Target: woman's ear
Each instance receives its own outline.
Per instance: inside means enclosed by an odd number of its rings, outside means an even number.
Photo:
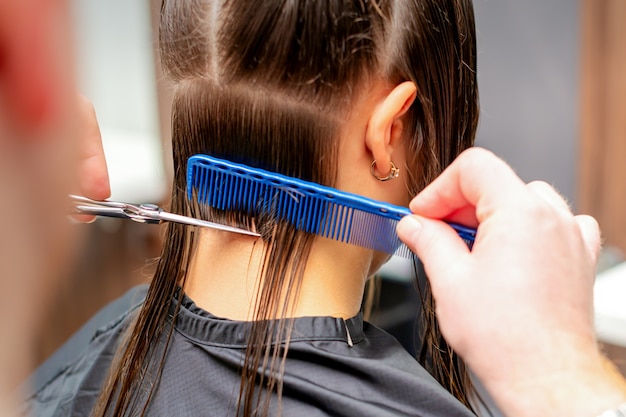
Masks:
[[[398,85],[394,88],[383,98],[378,106],[373,111],[367,126],[366,135],[366,145],[376,163],[376,170],[380,176],[385,176],[390,172],[391,168],[392,155],[394,148],[400,145],[403,129],[401,118],[411,106],[416,97],[416,87],[413,82],[407,81]]]

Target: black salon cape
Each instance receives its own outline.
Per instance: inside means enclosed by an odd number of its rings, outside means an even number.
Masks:
[[[296,319],[286,362],[283,384],[282,416],[347,416],[351,417],[426,416],[464,417],[473,415],[436,382],[403,348],[393,337],[372,325],[364,322],[360,315],[349,320],[326,317],[309,317]],[[184,296],[181,309],[169,347],[160,383],[150,403],[147,415],[161,417],[234,416],[240,383],[239,371],[245,351],[247,323],[218,318],[196,306],[190,298]],[[49,417],[89,416],[97,397],[121,336],[139,305],[135,305],[119,317],[97,330],[82,352],[73,357],[46,381],[40,382],[26,404],[31,417]],[[276,415],[277,400],[273,399],[271,415]]]

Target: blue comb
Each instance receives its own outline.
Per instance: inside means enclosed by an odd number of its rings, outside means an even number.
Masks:
[[[411,259],[413,255],[410,250],[398,237],[395,230],[398,221],[411,212],[408,208],[385,203],[311,182],[251,167],[206,155],[194,155],[188,160],[187,175],[187,193],[190,200],[196,195],[197,202],[221,210],[238,210],[253,216],[268,214],[287,221],[299,230],[347,243]],[[475,236],[475,230],[461,225],[449,223],[471,249]]]

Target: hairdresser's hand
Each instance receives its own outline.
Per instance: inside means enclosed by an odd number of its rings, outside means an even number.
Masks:
[[[80,145],[78,175],[79,194],[97,200],[103,200],[109,197],[111,193],[106,161],[98,122],[96,116],[95,110],[91,102],[81,95],[77,98],[79,99]],[[80,215],[74,216],[78,221],[89,222],[94,220],[96,216]]]
[[[599,352],[594,335],[592,294],[596,259],[600,244],[599,226],[591,216],[573,216],[567,204],[547,183],[523,183],[506,164],[488,151],[475,148],[465,152],[437,179],[412,201],[411,210],[417,215],[408,217],[399,224],[398,233],[424,263],[436,302],[436,309],[443,335],[481,380],[504,412],[512,416],[562,415],[593,416],[626,400],[626,389],[619,387],[619,378]],[[471,253],[451,228],[441,221],[432,219],[444,219],[478,227],[477,239]]]

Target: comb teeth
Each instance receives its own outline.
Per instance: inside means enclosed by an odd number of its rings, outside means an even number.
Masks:
[[[400,241],[395,231],[398,221],[411,212],[406,208],[384,203],[310,182],[234,163],[206,155],[196,155],[189,158],[187,172],[187,193],[190,200],[194,198],[194,190],[199,204],[205,205],[221,210],[243,212],[251,216],[270,215],[288,222],[299,230],[342,242],[408,258],[413,256],[409,248]],[[466,237],[457,229],[469,246],[473,241],[473,230],[465,228]]]

